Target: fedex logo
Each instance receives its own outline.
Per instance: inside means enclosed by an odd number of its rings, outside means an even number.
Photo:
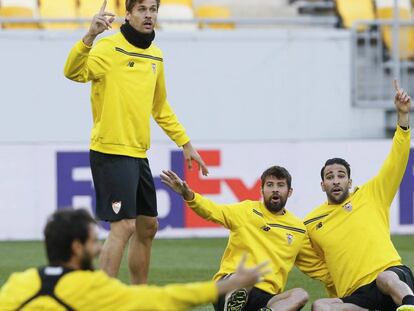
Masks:
[[[89,152],[57,152],[57,206],[60,208],[71,206],[80,207],[89,207],[94,213],[95,209],[95,197],[89,162]],[[170,167],[179,176],[187,181],[193,190],[201,194],[218,195],[222,193],[222,188],[225,184],[231,191],[237,200],[241,201],[247,199],[256,200],[260,200],[260,179],[256,179],[253,184],[249,186],[241,178],[202,178],[196,167],[191,171],[187,168],[181,151],[170,151]],[[217,227],[218,225],[206,221],[194,213],[190,208],[186,207],[182,198],[162,183],[159,176],[154,176],[154,181],[156,189],[158,195],[162,194],[167,196],[169,200],[169,207],[168,212],[159,217],[160,230],[166,227],[177,228],[194,228]],[[199,150],[199,152],[208,167],[221,167],[221,154],[220,150]],[[108,229],[108,224],[103,225]]]
[[[400,210],[399,221],[401,225],[405,225],[414,224],[414,149],[411,149],[408,162],[407,168],[402,181],[400,188],[400,193],[399,202]]]

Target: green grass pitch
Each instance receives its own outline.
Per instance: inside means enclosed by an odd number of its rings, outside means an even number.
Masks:
[[[226,239],[176,239],[172,240],[164,239],[154,240],[151,263],[150,278],[150,283],[160,285],[171,283],[188,282],[205,280],[209,280],[218,269],[221,257],[226,244]],[[20,271],[32,266],[45,265],[45,259],[43,245],[41,242],[0,242],[0,286],[4,283],[10,274],[14,271]],[[300,272],[296,268],[290,273],[287,288],[300,287],[306,288],[310,295],[310,301],[303,310],[310,310],[311,302],[317,298],[324,296],[324,291],[319,282],[311,280]],[[405,264],[414,270],[414,236],[407,236],[393,236],[393,240],[397,249],[402,257]],[[124,282],[128,282],[128,273],[126,263],[124,259],[119,276]],[[202,311],[213,310],[212,306],[203,306],[193,310]],[[375,256],[375,254],[367,254],[367,256]]]

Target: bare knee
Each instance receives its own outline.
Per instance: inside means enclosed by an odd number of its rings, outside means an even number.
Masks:
[[[144,241],[153,240],[157,232],[158,228],[158,221],[156,217],[140,216],[138,216],[136,220],[136,224],[135,229],[136,227],[137,238],[142,241]]]
[[[292,290],[292,296],[297,303],[301,306],[305,305],[308,301],[309,300],[309,296],[307,292],[304,289],[300,288],[296,288]]]
[[[328,311],[329,309],[329,304],[328,304],[322,299],[320,299],[313,302],[311,308],[312,311]]]
[[[317,300],[313,302],[311,306],[311,310],[314,311],[319,311],[324,310],[323,307],[324,307],[324,303],[320,300]]]
[[[390,271],[385,271],[383,272],[382,272],[377,276],[376,281],[377,286],[382,289],[388,289],[392,287],[394,282],[398,280],[398,277],[394,272]]]
[[[309,297],[308,293],[304,290],[300,288],[294,288],[296,289],[291,289],[287,291],[275,296],[267,303],[267,307],[271,308],[278,309],[279,305],[279,303],[283,302],[288,305],[289,305],[289,308],[297,309],[298,310],[306,304],[309,298]]]
[[[123,241],[128,241],[132,235],[135,231],[135,220],[133,219],[123,219],[123,220],[112,222],[110,226],[110,235],[115,238],[125,240]]]
[[[309,298],[309,294],[302,288],[293,288],[292,291],[291,296],[294,301],[299,305],[297,306],[303,306],[308,302]]]
[[[341,299],[337,298],[323,298],[315,301],[313,303],[311,307],[311,310],[314,311],[327,311],[334,310],[343,305],[343,301]]]

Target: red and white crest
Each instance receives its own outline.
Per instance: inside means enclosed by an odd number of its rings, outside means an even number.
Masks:
[[[122,202],[120,201],[115,201],[113,202],[112,203],[112,208],[116,215],[117,214],[118,214],[122,206]]]

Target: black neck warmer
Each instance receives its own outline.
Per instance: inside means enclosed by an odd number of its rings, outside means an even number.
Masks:
[[[128,42],[133,45],[139,48],[143,49],[147,49],[151,44],[155,37],[155,31],[151,31],[153,32],[148,34],[142,33],[133,28],[129,23],[130,22],[126,20],[124,24],[120,26],[120,30],[123,35]]]

